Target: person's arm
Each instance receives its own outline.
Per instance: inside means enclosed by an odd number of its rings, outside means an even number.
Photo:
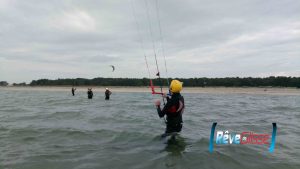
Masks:
[[[161,110],[160,103],[161,105],[160,100],[156,100],[158,101],[155,101],[155,105],[159,116],[160,118],[164,117],[165,113]]]
[[[167,101],[166,105],[162,108],[164,109],[161,109],[160,104],[160,100],[157,100],[155,103],[159,117],[161,118],[164,117],[164,116],[167,112],[168,108],[172,105],[170,101]]]
[[[165,113],[166,112],[162,111],[160,106],[161,105],[157,106],[157,111],[160,118],[164,117]]]

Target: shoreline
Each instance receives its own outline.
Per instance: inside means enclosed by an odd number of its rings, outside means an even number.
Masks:
[[[263,94],[284,95],[300,95],[300,90],[299,88],[277,87],[204,87],[184,87],[182,93],[199,93],[199,94],[203,93],[220,94]],[[79,87],[74,87],[79,91],[87,91],[87,88],[92,88],[94,92],[104,92],[105,88],[109,88],[113,92],[130,92],[135,93],[133,92],[142,93],[151,93],[151,90],[147,87],[141,87],[121,86],[77,86]],[[19,91],[71,91],[72,86],[8,86],[4,87],[0,87],[0,90]],[[167,88],[164,88],[165,92],[167,91]]]

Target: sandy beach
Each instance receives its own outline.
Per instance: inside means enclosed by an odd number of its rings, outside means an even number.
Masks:
[[[237,88],[231,87],[204,87],[206,88],[198,87],[185,87],[182,92],[183,93],[205,93],[228,94],[261,94],[284,95],[300,95],[300,89],[296,88],[286,88],[264,87],[235,87]],[[26,87],[19,87],[12,86],[8,87],[0,87],[0,90],[31,91],[67,91],[71,90],[71,86],[48,86]],[[147,87],[125,87],[109,86],[108,88],[113,92],[151,92],[149,88]],[[92,88],[94,92],[104,92],[104,91],[107,86],[79,86],[81,87],[76,87],[78,92],[79,91],[87,91],[87,88]],[[166,88],[163,89],[166,91]],[[159,91],[159,89],[156,90]]]

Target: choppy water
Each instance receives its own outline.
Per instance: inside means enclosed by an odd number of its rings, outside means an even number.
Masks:
[[[184,115],[184,128],[176,143],[168,143],[160,137],[164,130],[164,122],[158,118],[153,105],[153,97],[147,93],[113,93],[111,101],[105,101],[102,93],[95,93],[93,100],[87,100],[85,92],[78,92],[75,97],[70,96],[70,91],[63,92],[45,91],[13,91],[0,89],[0,168],[27,169],[66,169],[70,168],[79,169],[99,168],[108,169],[116,168],[125,169],[153,169],[176,168],[180,169],[217,168],[277,168],[281,169],[300,168],[300,96],[232,94],[184,94],[186,102],[186,109]],[[218,129],[228,129],[238,132],[245,131],[255,131],[261,133],[271,133],[272,127],[271,122],[277,122],[278,128],[277,144],[274,153],[270,154],[266,145],[242,145],[216,146],[213,153],[208,152],[210,128],[214,121],[218,122]]]

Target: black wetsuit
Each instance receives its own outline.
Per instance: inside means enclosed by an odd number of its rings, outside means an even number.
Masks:
[[[92,99],[93,95],[93,93],[90,89],[87,93],[88,95],[88,99]]]
[[[77,89],[72,88],[72,94],[74,97],[75,94],[75,90]]]
[[[109,100],[110,98],[111,92],[108,90],[106,90],[105,93],[105,100]]]
[[[167,116],[166,121],[166,129],[165,133],[168,134],[166,133],[180,132],[182,128],[182,122],[183,124],[182,118],[182,114],[185,106],[184,105],[184,100],[183,95],[182,97],[180,93],[174,93],[170,99],[168,98],[167,97],[167,102],[162,111],[160,107],[161,106],[157,106],[157,109],[159,117],[164,117],[165,114]]]

